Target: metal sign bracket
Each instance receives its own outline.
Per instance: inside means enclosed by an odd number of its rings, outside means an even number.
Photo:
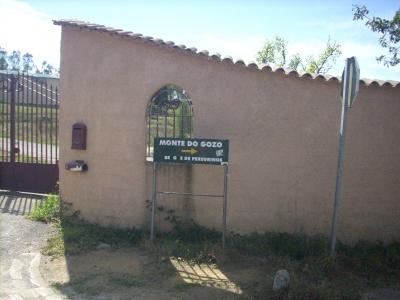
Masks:
[[[224,186],[222,195],[208,194],[196,194],[184,192],[164,191],[157,191],[157,169],[159,162],[154,161],[153,164],[152,187],[152,199],[151,214],[151,218],[150,239],[153,244],[155,236],[155,214],[157,206],[157,195],[161,194],[168,195],[190,196],[195,197],[202,197],[223,198],[223,212],[222,223],[223,227],[222,234],[222,248],[225,249],[226,239],[227,217],[227,200],[228,168],[228,164],[223,164],[224,170]]]

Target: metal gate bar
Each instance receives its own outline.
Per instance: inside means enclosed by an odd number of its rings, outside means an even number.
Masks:
[[[0,80],[1,112],[0,127],[1,132],[0,179],[0,188],[36,192],[51,192],[58,180],[58,111],[59,107],[58,94],[58,88],[48,83],[49,78],[17,73],[0,73]]]
[[[11,75],[10,81],[10,134],[10,161],[11,163],[15,163],[15,151],[16,153],[15,144],[15,107],[16,87],[16,81],[14,75]]]
[[[183,193],[177,192],[166,192],[160,191],[156,193],[158,194],[175,195],[188,195],[196,197],[216,197],[223,198],[224,196],[225,195],[221,195],[205,194],[197,194],[189,193],[181,192]]]
[[[8,91],[10,87],[9,86],[9,81],[8,77],[7,77],[2,74],[0,78],[1,88],[2,103],[1,108],[1,121],[2,129],[1,131],[2,137],[9,132],[8,123],[9,125],[9,104],[8,106],[9,99],[9,95]],[[6,140],[2,138],[1,141],[1,160],[4,161],[9,161],[9,154],[8,156],[9,148],[9,144]]]

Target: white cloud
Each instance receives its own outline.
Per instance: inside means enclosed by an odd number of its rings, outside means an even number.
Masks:
[[[28,52],[32,54],[36,63],[40,65],[43,60],[49,61],[53,66],[59,67],[60,39],[60,27],[52,25],[52,17],[34,9],[29,4],[14,0],[0,0],[0,9],[1,13],[0,24],[0,46],[4,48],[9,52],[13,50],[19,50],[23,53]]]

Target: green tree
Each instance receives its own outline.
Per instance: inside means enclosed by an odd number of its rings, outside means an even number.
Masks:
[[[299,53],[295,54],[288,61],[287,41],[280,36],[276,36],[271,40],[267,40],[256,56],[257,62],[264,64],[272,64],[278,67],[283,67],[299,71],[307,72],[311,73],[324,74],[328,72],[341,54],[340,46],[337,42],[333,41],[329,38],[324,50],[317,57],[311,56],[307,58],[302,58]]]
[[[55,69],[51,64],[50,65],[47,61],[43,61],[42,63],[42,67],[40,72],[38,73],[49,75],[53,75],[57,73],[56,67]]]
[[[336,41],[332,42],[329,38],[326,45],[326,46],[322,53],[320,53],[317,57],[311,56],[307,59],[306,71],[310,73],[322,74],[326,74],[332,67],[334,63],[336,63],[337,58],[341,55],[340,45],[335,42]]]
[[[0,47],[0,70],[7,70],[8,68],[8,64],[7,60],[8,60],[7,52],[4,48]]]
[[[12,51],[9,55],[4,48],[0,47],[0,70],[17,71],[22,71],[28,73],[35,71],[35,73],[40,74],[52,75],[56,76],[59,75],[59,70],[50,64],[46,61],[42,62],[41,68],[36,66],[33,55],[27,52],[21,56],[21,52],[17,50]]]
[[[382,47],[388,49],[388,54],[377,57],[377,61],[382,63],[387,66],[395,66],[400,63],[400,59],[399,55],[400,47],[396,45],[400,42],[400,9],[397,10],[392,20],[389,20],[378,17],[368,17],[369,11],[366,6],[353,5],[353,9],[354,15],[352,20],[366,20],[365,25],[371,30],[380,34],[379,43]]]
[[[271,40],[266,40],[263,46],[258,53],[257,60],[260,63],[272,63],[279,67],[283,67],[286,65],[287,51],[287,41],[280,36],[276,36]]]
[[[8,62],[10,70],[15,71],[19,71],[21,68],[21,55],[20,51],[16,51],[14,50],[8,57]]]
[[[22,63],[22,68],[24,72],[31,72],[35,67],[35,65],[33,59],[33,55],[29,53],[25,53],[22,58],[23,62]]]

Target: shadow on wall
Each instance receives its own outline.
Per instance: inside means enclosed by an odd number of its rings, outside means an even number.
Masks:
[[[1,213],[6,213],[18,215],[27,215],[37,206],[43,203],[46,197],[45,195],[19,192],[4,191],[0,191],[0,205]]]

